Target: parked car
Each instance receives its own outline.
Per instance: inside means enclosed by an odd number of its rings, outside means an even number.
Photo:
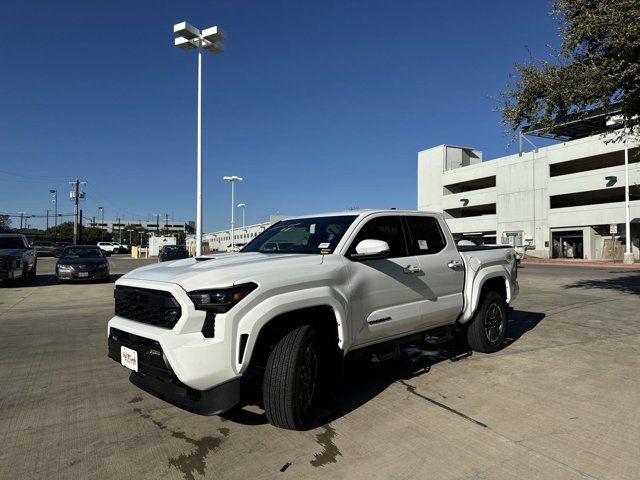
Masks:
[[[104,251],[112,253],[125,253],[128,251],[127,246],[120,244],[116,242],[97,242],[97,246]]]
[[[35,249],[38,256],[50,256],[59,257],[61,254],[64,247],[60,246],[56,242],[44,240],[36,240],[32,242],[31,246]]]
[[[344,360],[355,355],[375,356],[378,361],[400,356],[401,348],[418,344],[427,356],[428,344],[444,342],[459,334],[475,352],[495,352],[501,348],[505,339],[509,306],[518,293],[517,270],[514,250],[508,246],[457,247],[442,214],[391,210],[372,210],[309,216],[280,221],[252,240],[238,253],[215,254],[146,266],[127,273],[115,283],[115,315],[108,323],[108,356],[130,369],[130,381],[144,390],[184,409],[201,414],[220,414],[241,402],[262,405],[269,423],[287,429],[304,429],[310,422],[323,389],[340,379]]]
[[[173,260],[183,259],[189,257],[189,253],[184,245],[166,245],[161,248],[158,257],[158,261],[161,262]]]
[[[113,244],[114,248],[114,253],[128,253],[131,251],[130,246],[125,244],[121,244],[117,242],[110,242]]]
[[[25,236],[20,234],[0,234],[0,282],[9,280],[18,279],[25,285],[28,277],[35,277],[37,269],[37,257],[36,250],[30,246]]]
[[[102,250],[96,246],[89,245],[67,246],[63,251],[61,256],[58,260],[56,266],[56,279],[58,282],[95,280],[109,281],[110,270],[108,260]]]

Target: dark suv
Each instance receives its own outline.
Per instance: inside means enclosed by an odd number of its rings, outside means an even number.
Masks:
[[[53,256],[57,258],[62,254],[63,247],[52,241],[41,240],[37,240],[32,242],[31,246],[35,249],[38,256]]]

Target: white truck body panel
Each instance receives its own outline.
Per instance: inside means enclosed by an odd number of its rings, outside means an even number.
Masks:
[[[173,328],[167,329],[116,316],[111,319],[108,327],[159,342],[169,366],[180,381],[190,388],[203,391],[240,377],[248,367],[261,329],[279,315],[308,307],[329,306],[334,314],[339,348],[345,354],[356,349],[445,325],[469,322],[478,307],[482,286],[487,280],[497,277],[504,283],[508,302],[512,301],[517,293],[515,252],[510,248],[488,249],[460,253],[442,216],[436,213],[392,211],[348,211],[323,216],[351,215],[356,217],[330,254],[263,253],[251,252],[225,253],[154,264],[131,271],[115,282],[119,286],[170,292],[181,307],[181,316]],[[415,217],[435,219],[441,230],[445,245],[439,252],[424,254],[418,249],[408,256],[360,261],[350,260],[348,252],[361,229],[375,218]],[[196,308],[187,292],[226,288],[249,283],[256,283],[257,287],[230,310],[215,315],[215,338],[205,338],[201,332],[206,313]],[[421,248],[427,241],[416,239]],[[405,229],[409,220],[402,220]]]

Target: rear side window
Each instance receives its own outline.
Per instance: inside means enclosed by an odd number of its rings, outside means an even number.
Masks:
[[[359,242],[366,239],[372,239],[386,241],[390,248],[390,253],[389,258],[398,257],[405,257],[407,254],[402,225],[400,216],[389,216],[387,217],[380,217],[369,220],[361,229],[352,243],[347,254],[348,255],[356,253],[356,247]]]
[[[413,255],[424,255],[437,253],[445,248],[446,242],[438,221],[434,217],[420,216],[410,216],[405,218],[409,227],[409,252]]]

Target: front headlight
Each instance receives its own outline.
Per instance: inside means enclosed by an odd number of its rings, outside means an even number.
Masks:
[[[58,271],[63,272],[67,272],[71,271],[71,267],[68,265],[58,265],[57,267]]]
[[[108,268],[108,264],[104,263],[103,264],[99,264],[97,265],[97,269],[104,269]]]
[[[188,294],[198,310],[209,310],[218,313],[225,313],[256,289],[258,285],[254,283],[247,283],[224,289],[200,290],[189,292]]]

